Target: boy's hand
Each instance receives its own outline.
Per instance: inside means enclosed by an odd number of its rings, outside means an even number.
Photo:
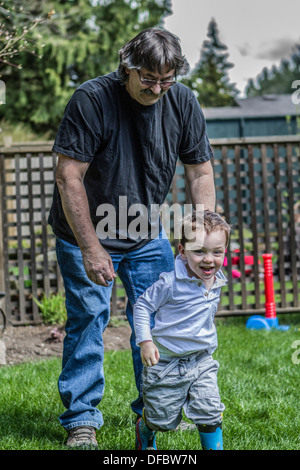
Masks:
[[[159,360],[159,352],[157,348],[152,341],[144,341],[139,344],[141,348],[141,355],[142,363],[146,366],[150,367],[157,364]]]

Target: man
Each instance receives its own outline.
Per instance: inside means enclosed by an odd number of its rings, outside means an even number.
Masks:
[[[102,412],[96,407],[101,400],[104,388],[102,334],[109,320],[109,309],[112,284],[117,271],[128,295],[127,317],[133,331],[132,307],[139,296],[158,279],[160,272],[174,270],[174,257],[169,242],[161,233],[161,227],[151,209],[163,204],[172,181],[178,156],[184,164],[188,188],[193,205],[202,203],[206,209],[214,210],[215,198],[212,167],[210,161],[212,154],[206,133],[204,117],[194,94],[186,87],[176,82],[176,78],[187,73],[188,65],[182,54],[179,39],[168,31],[157,29],[149,29],[140,33],[122,48],[119,54],[120,62],[118,71],[90,80],[79,87],[67,105],[53,148],[59,155],[53,201],[49,221],[57,238],[57,255],[65,285],[68,320],[66,326],[62,372],[59,379],[59,390],[66,412],[61,415],[60,422],[68,432],[68,447],[97,446],[95,431],[103,425]],[[138,397],[130,406],[137,415],[141,415],[143,406],[141,377],[142,367],[139,348],[135,344],[134,331],[130,340]],[[135,207],[142,208],[144,220],[142,234],[133,229]]]

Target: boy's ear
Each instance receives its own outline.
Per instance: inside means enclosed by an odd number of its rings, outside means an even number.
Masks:
[[[180,256],[185,256],[185,249],[183,245],[181,244],[183,243],[179,243],[178,247],[179,253],[182,255]]]

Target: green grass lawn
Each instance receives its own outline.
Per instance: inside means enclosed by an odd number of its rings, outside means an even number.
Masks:
[[[222,399],[226,407],[224,414],[224,448],[232,450],[300,450],[300,414],[299,410],[300,396],[299,384],[300,370],[300,354],[300,343],[295,349],[296,341],[300,341],[300,315],[279,316],[279,324],[290,324],[290,329],[286,331],[246,330],[244,318],[217,319],[219,347],[214,356],[220,362],[219,385]],[[67,434],[58,422],[58,416],[64,411],[57,390],[57,379],[60,372],[60,359],[54,359],[45,361],[12,366],[3,366],[0,370],[0,450],[60,450]],[[106,352],[105,361],[106,385],[104,397],[100,406],[106,423],[97,433],[101,450],[134,450],[134,426],[135,418],[130,409],[130,403],[136,396],[130,351]],[[195,450],[200,448],[197,431],[195,430],[158,433],[157,442],[160,450]]]

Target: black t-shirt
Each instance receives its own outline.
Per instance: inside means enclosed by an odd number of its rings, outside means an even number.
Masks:
[[[203,114],[196,97],[190,89],[179,83],[174,84],[154,105],[143,106],[129,96],[125,86],[121,84],[117,71],[88,81],[77,89],[68,103],[53,146],[53,151],[89,164],[84,181],[90,208],[90,216],[102,245],[110,252],[135,250],[149,241],[155,231],[150,236],[151,224],[155,225],[156,217],[150,217],[152,207],[160,206],[164,203],[174,175],[178,156],[184,164],[196,164],[211,160],[212,153],[206,132],[206,126]],[[64,214],[58,189],[55,185],[52,205],[48,221],[56,235],[72,244],[77,245],[76,240],[69,226]],[[140,213],[135,204],[143,205],[149,217],[146,237],[143,230],[137,227]],[[137,237],[129,230],[129,235],[124,233],[124,222],[129,227],[131,223],[142,236]],[[109,220],[113,222],[105,226],[100,224]],[[98,235],[107,230],[107,235]]]

